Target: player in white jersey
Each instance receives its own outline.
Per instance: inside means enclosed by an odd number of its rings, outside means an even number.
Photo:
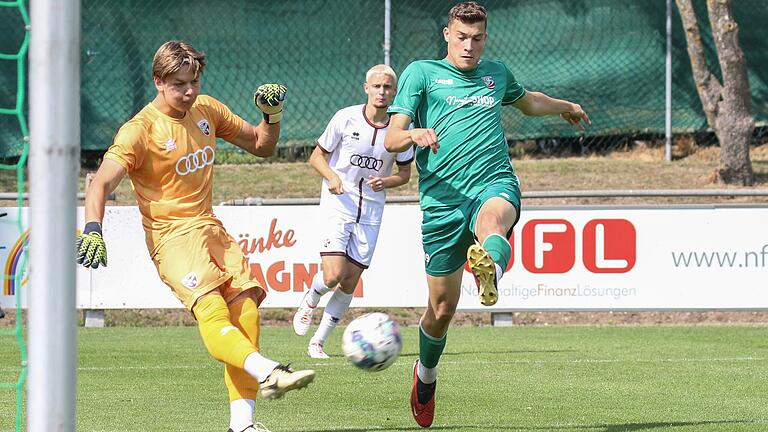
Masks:
[[[390,67],[382,64],[374,66],[367,72],[364,89],[368,97],[366,104],[347,107],[338,111],[327,126],[308,162],[324,177],[320,207],[325,217],[321,248],[322,270],[316,274],[293,319],[294,330],[299,335],[305,335],[310,327],[313,313],[321,297],[338,286],[327,304],[319,326],[308,346],[308,356],[315,358],[328,358],[323,347],[329,335],[349,307],[353,293],[362,273],[370,264],[377,241],[386,196],[385,189],[400,186],[409,182],[413,157],[412,149],[402,153],[389,153],[383,145],[389,121],[387,110],[396,92],[396,74]],[[393,164],[397,164],[399,170],[392,175]]]

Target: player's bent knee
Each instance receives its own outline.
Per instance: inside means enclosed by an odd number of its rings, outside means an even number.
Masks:
[[[204,344],[209,352],[215,359],[234,366],[241,367],[247,355],[255,351],[254,347],[237,327],[233,325],[230,319],[230,312],[226,303],[220,295],[211,295],[200,298],[193,309],[198,322],[198,328]]]
[[[455,314],[455,308],[447,307],[442,307],[438,306],[436,310],[434,310],[435,321],[441,326],[447,327],[450,323],[452,319]]]
[[[433,313],[436,320],[442,322],[450,322],[454,315],[456,311],[457,303],[445,300],[436,302],[433,308]]]
[[[328,287],[334,287],[338,285],[342,280],[344,276],[342,272],[324,272],[323,276],[323,280],[324,284]]]

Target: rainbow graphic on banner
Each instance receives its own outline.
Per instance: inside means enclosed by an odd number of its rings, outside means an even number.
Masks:
[[[17,289],[16,284],[16,273],[22,257],[29,243],[29,230],[26,230],[18,239],[9,252],[4,269],[4,273],[3,294],[7,296],[15,295]],[[22,286],[26,284],[29,278],[25,278],[22,282]]]

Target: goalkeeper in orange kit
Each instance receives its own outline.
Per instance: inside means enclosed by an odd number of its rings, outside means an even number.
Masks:
[[[237,243],[225,230],[220,220],[213,214],[211,189],[217,136],[257,156],[265,157],[273,155],[278,140],[286,88],[278,84],[266,84],[257,88],[254,97],[255,104],[263,113],[263,119],[256,127],[242,119],[213,97],[200,94],[200,81],[205,65],[205,55],[182,41],[169,41],[162,45],[154,56],[152,73],[157,96],[119,130],[100,167],[87,190],[85,202],[85,227],[77,242],[77,261],[85,267],[107,266],[107,253],[101,226],[107,197],[127,173],[131,181],[141,214],[148,250],[161,279],[196,318],[203,342],[212,356],[225,364],[224,376],[230,399],[230,432],[249,432],[267,430],[259,423],[253,423],[254,404],[258,392],[266,399],[278,399],[288,391],[305,387],[315,378],[312,370],[295,370],[261,355],[259,347],[259,305],[266,293],[256,280],[251,278],[247,261]]]

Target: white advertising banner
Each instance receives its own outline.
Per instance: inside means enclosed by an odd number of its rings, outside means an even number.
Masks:
[[[489,309],[480,305],[471,273],[465,271],[459,310],[597,310],[690,309],[768,309],[768,207],[699,207],[616,207],[526,208],[511,238],[513,254],[508,270],[499,285],[499,302]],[[222,207],[214,209],[230,234],[240,244],[250,263],[252,275],[267,287],[268,295],[263,307],[296,307],[319,267],[320,226],[324,223],[317,206]],[[137,207],[108,207],[103,225],[108,251],[109,266],[95,270],[77,269],[77,306],[86,309],[121,308],[174,308],[182,306],[159,279],[147,252]],[[421,214],[417,205],[387,205],[372,266],[364,272],[353,301],[352,307],[424,307],[428,299],[420,232]],[[0,306],[13,307],[20,283],[28,298],[27,274],[19,274],[28,231],[12,223],[0,224],[0,262],[4,263],[6,277],[0,299]],[[5,209],[9,214],[8,220],[15,218],[16,209]]]

